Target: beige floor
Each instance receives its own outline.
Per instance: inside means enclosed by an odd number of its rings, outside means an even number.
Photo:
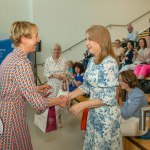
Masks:
[[[83,132],[80,130],[80,126],[81,114],[77,116],[74,116],[70,114],[68,115],[64,115],[63,117],[64,127],[48,133],[43,133],[39,128],[35,126],[33,122],[34,120],[34,111],[31,107],[27,105],[27,121],[30,129],[30,133],[34,150],[82,150],[83,146],[83,142],[84,136]]]

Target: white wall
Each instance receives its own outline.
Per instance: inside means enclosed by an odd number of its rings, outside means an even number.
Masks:
[[[58,42],[62,45],[62,49],[64,50],[83,39],[84,39],[85,35],[84,31],[85,33],[86,28],[94,24],[100,24],[105,26],[109,24],[126,24],[150,10],[150,0],[112,0],[114,1],[106,0],[41,0],[33,0],[33,15],[34,21],[38,24],[40,31],[40,35],[42,42],[42,52],[37,54],[38,63],[44,62],[45,58],[52,54],[50,52],[50,48],[54,42]],[[80,50],[77,50],[79,54]],[[67,58],[69,54],[68,52]],[[82,51],[81,54],[82,56]]]
[[[31,21],[33,20],[32,15],[32,0],[0,0],[0,34],[3,35],[9,34],[9,29],[12,23],[13,22],[17,20],[22,20]]]

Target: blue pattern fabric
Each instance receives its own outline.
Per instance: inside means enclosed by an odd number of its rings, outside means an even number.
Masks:
[[[90,60],[87,69],[84,76],[84,81],[82,85],[79,88],[83,90],[85,93],[90,94],[90,100],[98,99],[102,102],[106,104],[105,105],[100,107],[90,109],[88,115],[86,131],[84,145],[83,150],[120,150],[120,122],[121,116],[119,107],[117,102],[116,95],[116,87],[118,84],[118,67],[117,63],[114,58],[110,57],[112,56],[109,56],[105,57],[101,64],[95,64],[92,57]]]

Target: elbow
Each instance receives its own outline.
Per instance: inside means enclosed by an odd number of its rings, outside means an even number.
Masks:
[[[128,113],[126,112],[128,111],[125,111],[121,110],[121,116],[126,119],[130,118],[132,116]]]

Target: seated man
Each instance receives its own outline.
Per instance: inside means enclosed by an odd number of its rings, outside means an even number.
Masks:
[[[122,39],[124,40],[122,43],[122,47],[126,47],[127,43],[129,40],[134,42],[134,47],[137,47],[138,39],[138,35],[137,31],[134,31],[133,27],[130,23],[130,25],[128,25],[127,30],[128,30],[127,37]]]

